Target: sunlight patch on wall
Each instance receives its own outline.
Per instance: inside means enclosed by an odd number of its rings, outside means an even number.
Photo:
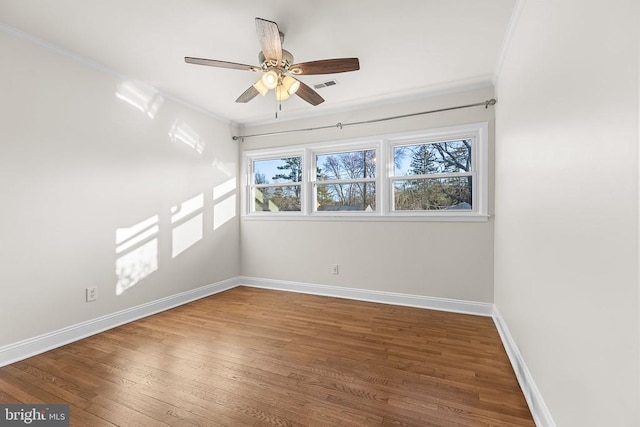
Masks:
[[[156,89],[152,87],[139,82],[125,81],[117,84],[116,97],[126,102],[147,115],[149,118],[153,119],[163,103],[163,98]]]
[[[217,157],[213,159],[212,163],[212,167],[216,170],[223,173],[224,175],[229,176],[234,176],[235,172],[234,171],[235,167],[234,163],[230,162],[226,162],[219,160]]]
[[[235,217],[236,213],[236,198],[235,194],[219,202],[214,205],[214,225],[213,227],[215,231],[217,229]]]
[[[236,216],[236,197],[235,193],[237,184],[236,182],[236,178],[232,178],[216,186],[213,190],[214,207],[213,212],[213,230],[217,229],[232,219]]]
[[[172,257],[174,258],[179,254],[186,250],[203,238],[203,216],[202,212],[204,205],[204,194],[201,194],[171,208],[172,238]]]
[[[235,177],[225,181],[225,182],[214,187],[213,192],[213,197],[215,201],[226,195],[236,190],[236,179]]]
[[[128,289],[134,286],[150,274],[158,269],[158,216],[155,215],[130,227],[116,229],[115,235],[116,253],[118,256],[116,260],[116,295],[120,295]]]
[[[198,133],[186,123],[180,120],[176,120],[172,126],[169,135],[170,140],[175,143],[183,143],[195,151],[199,154],[202,154],[206,145]]]

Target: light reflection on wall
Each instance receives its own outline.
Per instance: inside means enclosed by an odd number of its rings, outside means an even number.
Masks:
[[[134,286],[139,282],[150,274],[158,269],[158,216],[155,215],[130,227],[116,229],[115,237],[117,259],[116,260],[116,295],[120,295],[128,289]]]
[[[216,157],[215,156],[212,162],[212,167],[219,172],[223,173],[225,175],[230,177],[235,175],[234,171],[235,169],[235,164],[231,162],[227,162],[223,161]]]
[[[174,258],[179,254],[186,250],[203,238],[203,220],[204,194],[201,194],[171,208],[172,240],[172,257]]]
[[[153,119],[163,103],[163,98],[156,89],[152,87],[139,82],[125,81],[117,84],[116,97],[128,103],[147,115],[149,118]]]
[[[191,148],[199,154],[202,154],[206,145],[198,133],[186,123],[180,120],[176,120],[173,125],[169,133],[169,136],[172,142],[177,143],[183,143]]]
[[[237,184],[236,182],[236,178],[232,178],[214,188],[213,191],[214,206],[213,217],[213,228],[216,230],[230,220],[236,216],[236,196],[235,192]]]
[[[159,269],[159,236],[160,228],[159,215],[155,215],[128,227],[117,228],[115,232],[116,258],[115,270],[116,274],[116,295],[121,295],[151,274]],[[180,254],[186,251],[204,238],[205,234],[204,222],[205,208],[205,194],[202,193],[170,208],[171,220],[172,258],[176,258]],[[237,179],[234,177],[214,187],[212,191],[213,205],[213,210],[206,215],[213,215],[213,231],[217,230],[236,216],[236,203]]]

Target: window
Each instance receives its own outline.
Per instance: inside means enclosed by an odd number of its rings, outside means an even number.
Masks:
[[[393,150],[394,173],[391,179],[393,198],[393,211],[418,211],[457,210],[469,211],[473,210],[473,183],[474,177],[472,139],[463,139],[438,142],[434,142],[405,145],[394,145]]]
[[[316,212],[375,212],[376,208],[376,149],[365,149],[347,152],[335,152],[323,154],[315,154],[315,162],[316,178],[314,182],[314,199]]]
[[[302,156],[296,156],[279,158],[258,160],[253,161],[252,186],[252,212],[264,211],[269,212],[279,212],[286,211],[301,212],[302,182]]]
[[[243,165],[246,182],[243,203],[244,218],[349,219],[408,220],[487,221],[487,144],[487,123],[476,123],[467,125],[400,134],[362,140],[320,144],[312,144],[285,149],[266,149],[245,152]]]

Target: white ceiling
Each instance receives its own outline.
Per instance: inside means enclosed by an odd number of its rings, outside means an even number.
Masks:
[[[277,22],[285,36],[284,47],[293,54],[296,62],[343,57],[359,57],[361,70],[354,72],[329,75],[299,77],[310,86],[334,78],[340,85],[317,90],[327,100],[316,108],[295,96],[283,102],[281,116],[298,117],[357,107],[364,104],[396,101],[402,97],[417,97],[443,90],[490,84],[497,64],[516,0],[230,0],[0,0],[0,20],[3,24],[96,63],[130,79],[151,85],[164,94],[190,103],[228,121],[243,124],[272,121],[276,106],[273,91],[246,104],[235,103],[235,99],[258,78],[254,72],[198,66],[184,63],[184,56],[202,57],[259,66],[257,57],[260,47],[256,34],[254,18],[259,17]]]

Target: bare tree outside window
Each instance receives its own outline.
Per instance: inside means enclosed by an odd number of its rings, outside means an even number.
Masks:
[[[317,179],[316,191],[317,195],[317,211],[375,211],[376,207],[375,179],[376,175],[376,151],[368,148],[363,150],[340,153],[323,154],[316,157]]]
[[[394,147],[394,156],[395,176],[405,178],[393,180],[395,210],[433,210],[454,209],[471,210],[472,206],[473,194],[472,169],[472,140],[459,140]]]

